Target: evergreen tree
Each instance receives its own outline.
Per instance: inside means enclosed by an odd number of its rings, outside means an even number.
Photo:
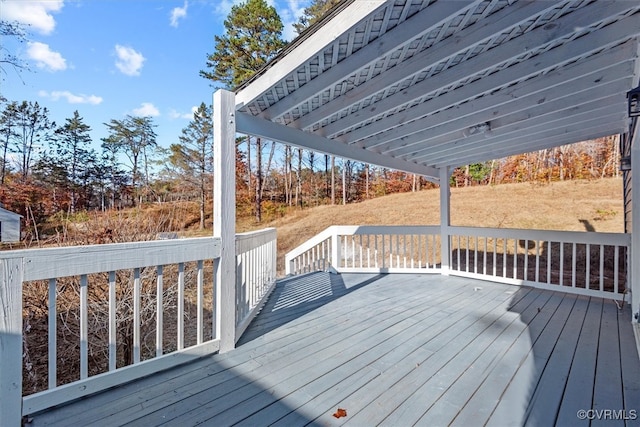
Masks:
[[[170,145],[169,163],[176,168],[179,176],[196,189],[199,195],[200,229],[204,229],[205,215],[204,211],[207,197],[211,192],[213,161],[212,114],[211,109],[202,102],[192,119],[179,137],[180,143]]]
[[[53,151],[48,159],[67,170],[66,189],[69,194],[69,213],[75,213],[80,195],[81,191],[84,197],[83,208],[88,208],[89,198],[87,191],[91,192],[89,185],[91,181],[97,158],[95,151],[90,148],[91,140],[90,132],[91,128],[83,122],[82,118],[76,109],[73,117],[66,119],[66,123],[55,131],[56,137],[52,144]]]
[[[200,75],[207,79],[223,83],[227,89],[233,90],[250,78],[281,50],[287,44],[282,38],[283,24],[274,7],[268,5],[265,0],[247,0],[246,2],[233,6],[230,13],[224,23],[225,35],[215,37],[215,52],[208,55],[206,65],[211,71],[200,71]]]
[[[212,71],[199,71],[202,77],[221,83],[228,89],[233,90],[250,78],[281,50],[287,44],[282,38],[283,25],[274,7],[268,5],[265,0],[247,0],[246,2],[233,6],[230,13],[224,22],[225,36],[215,36],[215,52],[208,55],[206,66]],[[261,139],[256,137],[256,167],[255,212],[256,220],[261,222],[262,212],[263,175],[262,166],[262,154],[263,148]],[[248,152],[252,139],[247,138]]]

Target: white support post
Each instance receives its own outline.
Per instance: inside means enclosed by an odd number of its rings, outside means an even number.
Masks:
[[[216,312],[215,321],[216,335],[220,340],[220,353],[232,350],[235,346],[236,301],[235,254],[235,137],[236,129],[235,106],[235,93],[224,90],[217,90],[213,96],[214,156],[214,190],[213,205],[214,211],[213,220],[214,236],[221,238],[221,256],[216,265],[215,276],[216,280],[215,295]]]
[[[0,260],[0,424],[10,426],[20,426],[22,415],[22,258],[17,258]]]
[[[635,128],[634,134],[630,136],[631,144],[631,164],[632,168],[631,173],[631,197],[632,201],[631,214],[631,250],[628,260],[630,271],[632,311],[636,322],[640,322],[640,218],[640,123]]]
[[[440,170],[440,210],[441,232],[441,274],[446,276],[449,275],[450,263],[450,184],[449,186],[450,172],[449,167],[444,166]]]

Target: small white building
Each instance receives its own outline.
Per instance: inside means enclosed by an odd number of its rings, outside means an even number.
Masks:
[[[14,242],[18,242],[20,239],[20,220],[22,216],[16,213],[12,212],[0,207],[0,242],[5,243]]]

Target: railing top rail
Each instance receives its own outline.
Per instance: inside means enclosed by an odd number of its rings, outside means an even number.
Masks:
[[[10,259],[21,258],[28,267],[24,269],[23,281],[28,281],[97,273],[119,270],[177,263],[216,258],[220,257],[220,238],[214,237],[138,242],[34,249],[0,252],[0,259]]]
[[[498,228],[466,227],[456,226],[452,226],[448,228],[451,235],[463,235],[477,237],[514,238],[521,240],[541,240],[555,242],[562,242],[582,244],[598,244],[625,246],[630,245],[630,234],[624,233],[591,232],[583,231],[571,231],[549,230]]]

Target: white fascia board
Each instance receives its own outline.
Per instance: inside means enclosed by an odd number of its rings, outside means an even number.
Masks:
[[[237,132],[260,137],[265,139],[299,147],[325,154],[334,155],[338,157],[421,175],[434,182],[438,182],[439,173],[438,169],[408,161],[386,156],[370,151],[351,146],[316,135],[307,133],[300,130],[279,124],[244,113],[237,112],[236,117]]]
[[[337,35],[333,32],[320,30],[313,34],[301,43],[291,52],[272,65],[267,71],[248,86],[236,94],[236,104],[237,108],[252,102],[275,84],[297,69],[336,39]],[[331,24],[336,28],[344,28],[345,32],[363,19],[373,13],[387,1],[385,0],[356,0],[331,20]]]

